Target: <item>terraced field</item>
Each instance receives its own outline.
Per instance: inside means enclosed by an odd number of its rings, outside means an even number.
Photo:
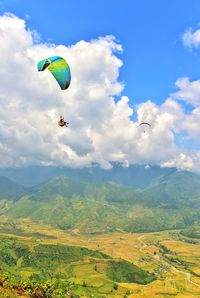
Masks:
[[[17,224],[16,234],[14,229],[9,231],[1,230],[1,245],[7,239],[14,239],[27,246],[30,253],[34,254],[35,252],[44,253],[41,258],[46,254],[52,257],[52,249],[57,250],[60,255],[60,247],[81,247],[82,254],[71,252],[69,255],[74,257],[69,262],[64,258],[59,259],[57,264],[54,253],[54,260],[51,262],[50,267],[55,266],[55,273],[58,279],[62,280],[67,279],[67,282],[72,285],[72,290],[75,296],[70,297],[154,297],[200,297],[200,246],[197,239],[190,243],[190,239],[181,235],[179,231],[166,231],[154,233],[139,234],[135,233],[124,233],[123,231],[111,232],[112,233],[81,234],[77,231],[66,232],[49,226],[40,224],[26,220]],[[16,275],[18,271],[20,279],[30,278],[33,274],[40,275],[42,269],[45,274],[49,273],[48,264],[42,261],[45,268],[39,268],[34,262],[30,265],[25,264],[25,257],[21,257],[15,260],[16,264],[12,265],[7,264],[6,270]],[[124,276],[123,265],[126,260],[126,270],[128,270],[127,264],[133,264],[156,277],[149,280],[147,274],[145,284],[141,284],[139,278],[134,282],[126,281]],[[116,268],[120,268],[121,279],[118,281],[113,272],[117,271]],[[1,287],[0,297],[5,297],[8,290]],[[51,296],[54,297],[63,297],[61,296]]]

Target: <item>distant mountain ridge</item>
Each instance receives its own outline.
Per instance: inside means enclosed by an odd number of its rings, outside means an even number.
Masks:
[[[166,175],[170,174],[177,171],[176,168],[162,168],[158,166],[131,165],[128,167],[124,167],[118,163],[113,163],[113,168],[108,170],[103,169],[96,165],[86,168],[53,167],[41,166],[32,166],[24,168],[12,168],[0,169],[0,176],[4,176],[14,181],[19,184],[29,187],[37,185],[57,176],[62,175],[69,177],[71,180],[85,183],[104,184],[108,182],[111,182],[124,185],[135,188],[139,188],[143,189],[149,186]]]
[[[59,195],[68,198],[66,197],[71,197],[74,195],[83,195],[86,184],[85,184],[81,182],[74,181],[63,175],[59,175],[59,176],[54,177],[51,179],[33,187],[30,190],[31,195],[31,199],[40,200],[44,201],[50,197],[54,198],[54,197]]]
[[[122,229],[131,232],[145,232],[188,227],[195,223],[200,222],[200,176],[189,172],[175,170],[162,175],[155,175],[148,187],[142,189],[136,188],[110,181],[103,183],[96,183],[77,181],[63,175],[56,176],[36,186],[29,188],[16,200],[16,195],[21,192],[21,187],[15,183],[4,177],[0,177],[0,185],[2,185],[2,189],[0,189],[0,199],[6,199],[5,194],[6,186],[12,191],[7,198],[10,203],[6,205],[2,202],[6,208],[1,210],[1,214],[7,216],[13,220],[23,218],[30,218],[33,220],[40,221],[65,230],[77,228],[82,232],[86,233]]]
[[[15,199],[19,198],[26,193],[27,193],[27,189],[23,186],[18,184],[11,180],[6,177],[2,176],[0,176],[0,200],[1,198],[8,199]]]
[[[184,171],[177,171],[163,177],[159,180],[157,182],[155,185],[145,189],[142,193],[142,200],[149,206],[158,206],[176,208],[176,206],[182,204],[183,206],[187,206],[193,208],[200,207],[200,176],[196,174]]]

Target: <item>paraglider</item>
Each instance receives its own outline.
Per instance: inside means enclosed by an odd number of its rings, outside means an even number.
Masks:
[[[71,80],[71,74],[69,66],[67,62],[62,57],[58,56],[52,56],[54,57],[47,58],[38,62],[38,71],[44,71],[47,67],[52,74],[58,83],[61,89],[64,90],[68,88],[70,84]]]
[[[59,56],[54,56],[47,58],[38,62],[37,67],[39,72],[42,71],[43,71],[47,68],[51,73],[54,77],[62,90],[66,90],[69,86],[71,81],[71,72],[68,64],[65,59]],[[67,127],[68,122],[65,122],[63,117],[61,116],[60,115],[60,120],[58,123],[58,125],[62,127],[65,126]]]
[[[60,119],[58,123],[59,126],[63,127],[65,127],[63,126],[68,127],[68,125],[69,123],[63,120],[65,119],[61,116],[60,115]]]
[[[144,126],[144,134],[146,131],[147,126],[148,127],[152,127],[150,126],[152,125],[147,122],[142,122],[138,125],[141,126],[145,125]]]

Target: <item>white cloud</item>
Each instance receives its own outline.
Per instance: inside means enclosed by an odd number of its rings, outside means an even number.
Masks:
[[[180,100],[190,104],[194,106],[200,106],[200,80],[192,81],[190,81],[188,77],[182,77],[176,81],[176,87],[180,89],[179,90],[173,94],[171,94],[171,97],[177,100]]]
[[[176,143],[176,136],[186,131],[190,138],[199,139],[198,123],[200,119],[199,90],[199,81],[192,82],[187,78],[179,79],[176,84],[178,91],[170,96],[162,105],[158,105],[149,100],[131,109],[128,96],[123,96],[116,102],[115,97],[119,97],[124,88],[123,83],[118,80],[119,72],[122,62],[116,54],[122,52],[122,46],[111,36],[101,37],[90,42],[82,41],[70,46],[38,43],[38,34],[26,29],[25,21],[12,15],[2,15],[0,19],[0,54],[2,58],[0,73],[0,145],[0,167],[36,164],[53,165],[67,165],[75,167],[82,167],[87,166],[95,162],[106,168],[110,168],[112,160],[120,162],[126,167],[132,163],[155,164],[191,169],[200,170],[200,153],[180,148]],[[68,60],[72,73],[72,81],[70,86],[66,91],[61,90],[48,70],[40,73],[37,72],[37,62],[52,55],[60,55]],[[69,128],[61,128],[56,124],[61,113],[70,123]],[[195,106],[191,114],[186,114],[181,104],[182,100]],[[151,129],[144,133],[143,128],[139,127],[139,123],[144,121],[151,123]],[[137,114],[138,121],[131,120],[133,113]]]
[[[198,151],[194,151],[189,154],[187,153],[181,153],[176,156],[173,158],[167,161],[162,163],[161,166],[166,167],[176,167],[179,169],[193,171],[198,171],[199,173],[200,165],[200,152]]]
[[[171,98],[173,98],[173,100],[179,100],[191,105],[192,111],[189,113],[183,114],[180,118],[179,124],[177,123],[178,126],[187,133],[187,140],[192,139],[199,143],[200,137],[200,131],[199,127],[200,119],[200,80],[192,81],[188,80],[190,79],[186,77],[177,80],[176,85],[179,90],[171,95]]]
[[[192,31],[192,28],[190,28],[186,30],[182,37],[182,39],[184,46],[191,48],[199,48],[200,46],[200,29],[195,30],[197,31]]]

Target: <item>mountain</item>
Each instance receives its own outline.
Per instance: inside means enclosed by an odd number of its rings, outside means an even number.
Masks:
[[[192,208],[200,207],[200,176],[193,173],[188,172],[184,171],[177,171],[172,173],[161,178],[160,181],[157,181],[157,184],[152,187],[146,189],[142,192],[141,201],[145,203],[146,206],[157,207],[159,206],[165,208],[176,208],[182,206],[186,206]]]
[[[69,230],[76,228],[85,233],[103,232],[118,229],[125,230],[131,232],[143,232],[182,228],[190,226],[196,222],[200,221],[200,182],[199,175],[183,171],[172,171],[171,173],[158,177],[154,180],[154,184],[145,189],[140,190],[123,185],[110,182],[103,184],[99,184],[85,183],[72,180],[63,175],[60,175],[29,189],[29,192],[16,201],[14,199],[6,209],[2,211],[4,215],[13,219],[26,218],[30,218],[35,221],[41,221],[59,228]]]
[[[23,186],[18,184],[7,178],[2,176],[0,176],[0,200],[3,199],[15,199],[19,198],[27,192],[27,190]]]
[[[52,200],[56,199],[54,197],[59,195],[68,198],[72,197],[74,195],[83,195],[86,185],[83,183],[70,180],[70,179],[63,175],[61,175],[53,178],[32,188],[31,189],[31,194],[32,194],[30,198],[33,200],[43,201],[47,201],[51,198]]]
[[[14,181],[27,187],[31,187],[44,182],[52,178],[61,175],[68,176],[71,180],[85,183],[104,184],[108,182],[114,182],[112,183],[122,184],[130,187],[143,189],[155,183],[159,179],[166,175],[176,172],[176,168],[162,168],[158,166],[131,165],[128,167],[124,167],[118,163],[113,163],[113,167],[108,170],[103,169],[96,165],[86,168],[79,168],[59,167],[37,166],[32,166],[24,168],[14,168],[0,169],[0,175],[4,176]]]
[[[111,203],[110,205],[106,200],[107,196],[109,197],[109,186],[104,187],[102,186],[96,186],[79,182],[75,182],[64,176],[59,176],[53,178],[48,181],[41,184],[36,187],[30,189],[29,193],[16,202],[14,202],[5,215],[15,219],[20,218],[31,218],[35,220],[43,221],[45,223],[50,224],[63,229],[79,228],[83,231],[105,230],[111,227],[118,228],[120,221],[120,216],[123,221],[123,217],[120,213],[120,206],[115,206]]]

